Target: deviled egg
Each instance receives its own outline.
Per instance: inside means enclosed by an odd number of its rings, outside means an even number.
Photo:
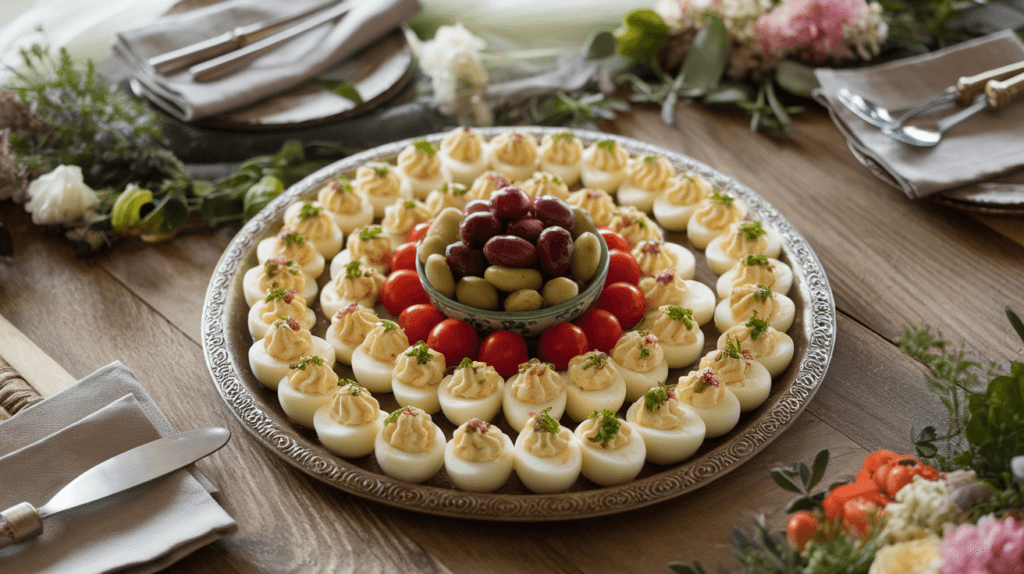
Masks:
[[[438,148],[426,140],[418,140],[404,148],[399,154],[397,160],[397,170],[402,179],[408,183],[415,199],[425,199],[431,190],[438,189],[443,183],[452,180],[438,153]]]
[[[336,223],[334,218],[316,202],[305,201],[294,203],[286,209],[284,216],[284,225],[303,235],[326,260],[333,257],[342,249],[343,233]]]
[[[618,208],[612,196],[606,191],[598,189],[583,188],[575,192],[571,193],[567,202],[569,205],[580,208],[590,214],[595,224],[599,227],[607,227],[611,222]]]
[[[374,452],[375,439],[383,430],[387,413],[380,410],[378,401],[364,388],[355,381],[344,379],[338,381],[338,388],[329,404],[317,410],[314,416],[314,427],[320,440],[328,450],[345,458],[359,458]]]
[[[602,189],[611,193],[615,192],[626,177],[629,154],[625,148],[613,140],[599,140],[590,145],[583,153],[581,180],[584,187]]]
[[[339,228],[346,234],[351,233],[356,229],[371,224],[374,217],[374,207],[363,194],[357,193],[349,180],[344,176],[340,176],[329,182],[318,191],[317,197],[319,205],[331,215]]]
[[[285,414],[294,422],[306,428],[314,429],[314,416],[318,409],[329,405],[338,386],[339,379],[336,373],[319,356],[311,355],[291,364],[289,373],[280,382],[277,389],[279,401]]]
[[[675,464],[692,456],[700,447],[705,437],[706,425],[693,409],[677,401],[673,390],[660,386],[650,390],[627,409],[626,420],[632,423],[644,441],[646,449],[646,460],[656,464]]]
[[[429,209],[423,202],[415,200],[398,200],[393,204],[385,209],[385,215],[381,223],[383,234],[390,240],[391,244],[397,246],[408,241],[409,232],[417,224],[430,221],[433,217]]]
[[[724,349],[728,341],[737,341],[742,351],[748,352],[753,359],[764,366],[773,378],[784,372],[794,357],[794,342],[790,336],[771,327],[768,320],[758,318],[756,311],[746,323],[734,326],[722,334],[718,340],[717,345],[718,349]]]
[[[282,316],[289,317],[296,317],[300,325],[310,331],[316,323],[316,314],[308,308],[305,300],[293,290],[274,289],[265,298],[251,308],[248,315],[248,325],[250,333],[254,340],[259,340],[263,338],[268,328]]]
[[[439,385],[445,376],[446,360],[444,355],[428,347],[425,342],[419,341],[398,356],[393,375],[392,390],[399,405],[405,406],[409,405],[416,406],[431,415],[441,410],[438,395]]]
[[[525,179],[535,172],[538,164],[538,151],[536,138],[532,134],[520,132],[516,130],[509,130],[493,138],[489,145],[492,168],[507,177],[510,181]]]
[[[666,383],[669,368],[657,337],[649,331],[630,331],[623,334],[612,349],[610,354],[613,364],[622,376],[626,386],[625,401],[634,401],[644,394],[648,389]]]
[[[642,468],[646,457],[646,447],[643,439],[630,422],[616,418],[614,413],[609,410],[593,412],[589,418],[576,427],[575,435],[581,444],[582,456],[582,474],[591,481],[601,486],[613,486],[629,482],[637,476]]]
[[[504,175],[496,171],[487,171],[474,180],[467,193],[469,201],[476,200],[488,201],[493,193],[499,189],[511,185],[509,179]]]
[[[619,205],[629,205],[647,213],[651,213],[654,201],[658,194],[662,193],[671,188],[676,175],[676,169],[667,158],[655,155],[650,155],[640,158],[635,158],[629,161],[627,168],[627,175],[618,188],[617,197]]]
[[[570,194],[568,186],[562,179],[549,173],[537,171],[528,179],[517,182],[515,186],[519,188],[529,196],[534,199],[544,196],[551,196],[564,201],[568,200]]]
[[[374,448],[376,459],[381,468],[388,476],[408,482],[419,483],[431,478],[444,465],[446,442],[443,432],[431,419],[430,415],[415,407],[407,406],[395,411],[385,419],[384,429],[376,436]]]
[[[721,383],[736,396],[740,403],[741,413],[757,409],[768,398],[771,388],[771,377],[766,368],[754,360],[749,352],[743,351],[735,339],[727,339],[725,348],[711,351],[700,360],[699,369],[712,369]]]
[[[625,206],[619,208],[614,214],[608,227],[623,236],[633,249],[642,241],[662,241],[664,237],[661,228],[643,212],[631,206]]]
[[[717,306],[715,310],[715,325],[719,332],[724,332],[736,325],[744,323],[756,312],[760,318],[768,320],[770,325],[783,333],[789,329],[795,319],[795,305],[793,301],[784,295],[773,293],[771,289],[764,285],[752,285],[746,284],[734,288],[727,299],[723,299]]]
[[[690,217],[702,200],[711,198],[713,193],[711,184],[702,176],[694,172],[686,172],[669,181],[667,188],[655,197],[653,205],[653,214],[658,223],[665,229],[671,231],[682,231],[686,230]]]
[[[582,168],[583,143],[571,132],[561,132],[561,133],[545,135],[542,139],[539,150],[540,170],[559,178],[568,186],[574,186],[580,179]]]
[[[748,255],[759,254],[771,258],[777,258],[781,252],[782,238],[771,226],[766,228],[758,221],[741,221],[731,225],[725,234],[718,236],[708,244],[705,253],[709,265],[716,274],[722,275],[735,265],[739,260]]]
[[[352,369],[357,381],[372,392],[391,392],[394,372],[398,357],[410,345],[404,332],[396,323],[386,320],[381,320],[368,334],[362,344],[353,351],[352,358]]]
[[[747,206],[743,201],[716,188],[714,189],[710,198],[701,201],[692,214],[686,228],[688,238],[692,245],[698,249],[705,249],[714,238],[726,233],[729,226],[742,220],[747,212]]]
[[[665,355],[667,365],[671,369],[684,367],[693,363],[699,358],[706,338],[694,318],[692,310],[680,306],[670,305],[662,305],[652,312],[647,314],[640,329],[650,330],[656,337]]]
[[[693,318],[699,326],[707,323],[713,318],[715,311],[715,295],[709,287],[698,281],[684,279],[676,275],[675,269],[669,269],[654,277],[646,277],[641,279],[639,287],[645,296],[647,312],[651,312],[663,305],[671,305],[683,307],[691,310]]]
[[[257,257],[260,264],[264,264],[267,260],[277,257],[284,257],[298,264],[304,273],[315,280],[322,274],[325,264],[325,257],[302,235],[285,226],[276,236],[263,239],[257,245]]]
[[[550,415],[557,418],[561,417],[564,411],[567,397],[565,380],[556,370],[553,364],[542,362],[535,358],[519,365],[519,372],[508,379],[505,386],[502,404],[505,417],[509,425],[517,432],[521,432],[532,414],[551,407]]]
[[[332,259],[330,267],[330,277],[334,279],[347,270],[347,266],[353,261],[359,261],[365,266],[371,266],[383,275],[389,273],[390,261],[393,248],[398,246],[393,244],[380,225],[371,225],[358,229],[349,235],[346,248]]]
[[[491,366],[479,361],[473,361],[467,357],[460,364],[451,375],[445,377],[438,388],[438,399],[445,417],[454,424],[460,425],[472,418],[478,418],[487,421],[492,421],[501,408],[506,383],[499,373]]]
[[[362,344],[368,334],[379,323],[380,319],[372,309],[354,302],[347,305],[338,311],[332,316],[331,323],[326,332],[324,337],[335,351],[337,360],[347,365],[351,365],[353,351]]]
[[[305,274],[297,263],[285,257],[275,257],[267,260],[261,264],[248,270],[243,277],[243,290],[246,301],[250,307],[262,300],[271,292],[277,289],[283,289],[287,291],[295,291],[306,301],[312,300],[317,294],[317,280]]]
[[[688,405],[704,421],[706,428],[706,438],[714,438],[724,435],[733,429],[738,422],[741,410],[739,401],[736,396],[721,383],[713,370],[709,368],[698,371],[692,371],[688,374],[679,378],[675,391],[676,399],[684,405]]]
[[[280,381],[288,374],[291,364],[306,356],[315,355],[322,358],[331,367],[335,362],[334,351],[326,341],[313,335],[293,318],[281,317],[268,329],[264,337],[253,344],[248,351],[249,364],[255,376],[264,386],[276,391]]]
[[[465,185],[458,183],[448,183],[446,182],[438,189],[431,191],[425,200],[425,204],[432,217],[436,218],[445,208],[457,208],[461,213],[470,200],[468,193],[468,189]]]
[[[570,359],[568,366],[567,401],[565,411],[573,421],[580,422],[586,419],[592,411],[610,410],[614,412],[620,409],[625,400],[626,392],[626,383],[621,374],[611,361],[608,355],[596,349],[579,356]]]
[[[499,429],[480,419],[474,418],[461,425],[454,431],[452,440],[447,443],[445,450],[444,461],[447,474],[457,489],[472,492],[493,492],[507,482],[514,465],[514,446],[510,438]]]
[[[775,293],[787,295],[793,283],[793,274],[789,266],[778,260],[755,254],[743,257],[729,270],[719,278],[716,285],[717,293],[719,299],[727,298],[733,289],[743,284],[762,284],[770,288]]]
[[[394,166],[381,162],[369,162],[359,168],[356,173],[356,179],[352,182],[352,186],[356,192],[362,195],[372,206],[374,219],[383,217],[385,208],[399,199],[413,199],[413,192],[410,183],[400,176]]]
[[[515,459],[514,466],[518,477],[530,491],[539,494],[563,492],[575,483],[582,468],[582,459],[581,444],[572,431],[560,425],[557,420],[548,415],[549,409],[544,409],[531,417],[515,441]]]
[[[320,301],[321,309],[325,316],[331,317],[344,307],[354,302],[367,307],[373,307],[379,296],[385,277],[372,266],[363,266],[359,260],[349,262],[342,273],[338,275],[325,285],[320,294]]]
[[[632,254],[638,265],[643,276],[657,276],[667,269],[675,269],[677,277],[687,280],[691,279],[695,276],[696,262],[694,255],[686,248],[678,244],[657,240],[645,240],[640,242],[632,249]]]
[[[442,140],[440,144],[440,156],[442,163],[453,181],[468,186],[478,177],[487,170],[490,164],[489,151],[480,134],[468,127],[461,127],[450,131]]]

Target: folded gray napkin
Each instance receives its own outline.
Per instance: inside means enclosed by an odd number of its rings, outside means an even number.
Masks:
[[[113,47],[114,54],[132,67],[135,77],[159,98],[155,102],[171,114],[185,121],[213,115],[244,106],[293,87],[317,76],[338,62],[377,40],[420,10],[419,0],[346,0],[352,9],[340,19],[327,23],[299,36],[252,60],[247,67],[220,79],[204,83],[194,82],[187,70],[167,77],[157,74],[147,62],[149,58],[219,35],[236,28],[284,15],[298,13],[325,0],[230,0],[204,8],[162,18],[150,26],[119,33]]]
[[[143,486],[45,519],[41,537],[0,550],[0,573],[14,574],[130,572],[139,574],[159,571],[195,550],[228,534],[237,524],[213,499],[201,483],[184,469]],[[79,383],[0,424],[0,508],[7,508],[24,501],[40,507],[67,483],[96,464],[139,445],[175,432],[127,368],[116,362],[83,379]],[[112,401],[109,394],[128,387],[134,390]]]
[[[817,69],[815,73],[821,86],[814,97],[829,109],[832,119],[847,138],[848,145],[858,160],[883,180],[901,189],[912,199],[990,179],[1024,165],[1024,102],[1017,102],[999,111],[983,111],[945,134],[941,143],[934,148],[920,148],[893,140],[846,109],[836,96],[839,89],[844,87],[875,103],[894,110],[904,109],[955,84],[959,77],[973,75],[1024,59],[1024,44],[1013,31],[1007,30],[923,55],[873,67],[849,70]],[[959,108],[953,107],[940,112],[936,117],[953,113]],[[918,125],[934,127],[934,117],[932,121]]]

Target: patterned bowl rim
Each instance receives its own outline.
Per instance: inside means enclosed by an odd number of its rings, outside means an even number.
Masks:
[[[228,347],[231,309],[243,296],[235,291],[241,274],[257,243],[279,222],[288,203],[310,195],[334,174],[351,171],[366,161],[395,157],[405,146],[422,139],[437,143],[447,134],[440,133],[389,143],[342,159],[325,167],[292,186],[242,227],[221,256],[210,282],[203,309],[201,333],[204,353],[215,387],[230,410],[257,441],[288,464],[325,483],[355,495],[400,508],[444,516],[499,521],[558,521],[606,515],[644,507],[690,492],[728,474],[760,452],[795,421],[822,384],[835,346],[837,323],[833,294],[819,259],[805,239],[778,210],[746,186],[700,162],[676,152],[635,139],[595,131],[529,126],[476,128],[485,137],[492,137],[510,129],[541,136],[570,131],[585,142],[614,140],[635,155],[663,155],[679,169],[697,172],[719,187],[744,199],[753,217],[773,226],[784,239],[784,251],[798,281],[793,282],[804,300],[803,323],[807,345],[792,383],[752,418],[742,420],[725,441],[709,451],[650,476],[617,486],[555,494],[483,494],[409,483],[364,470],[340,458],[320,455],[309,441],[259,407],[233,366],[233,357]]]

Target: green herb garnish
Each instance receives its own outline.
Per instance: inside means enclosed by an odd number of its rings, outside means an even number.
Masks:
[[[711,198],[712,202],[724,205],[727,207],[731,207],[733,204],[734,198],[726,193],[721,192],[721,190],[717,188],[713,189],[713,194]]]
[[[609,441],[614,440],[618,434],[622,421],[616,418],[614,413],[607,409],[599,411],[595,411],[587,418],[592,419],[601,418],[599,431],[594,437],[590,437],[589,441],[601,443],[605,447]]]
[[[561,132],[551,136],[553,140],[572,140],[575,136],[570,132]]]
[[[726,343],[726,347],[720,351],[717,360],[722,360],[726,358],[738,359],[742,359],[742,350],[737,339],[732,337],[727,337]]]
[[[270,302],[279,299],[284,299],[287,293],[287,290],[283,288],[279,288],[277,289],[273,289],[270,291],[265,299],[266,302]]]
[[[718,388],[720,385],[720,381],[717,375],[712,368],[708,367],[701,371],[698,377],[697,383],[694,387],[694,392],[699,394],[704,392],[707,388],[712,387]]]
[[[468,188],[466,186],[459,184],[452,184],[450,189],[451,189],[450,193],[454,196],[459,196],[464,195],[468,192]]]
[[[406,354],[406,356],[415,357],[417,361],[417,364],[427,364],[431,362],[433,358],[430,348],[423,341],[419,341],[414,345],[412,346]]]
[[[463,369],[467,368],[471,369],[475,371],[473,364],[473,360],[468,357],[464,357],[456,369]]]
[[[583,366],[583,369],[595,368],[596,369],[602,369],[606,366],[609,356],[604,352],[595,350],[586,354],[586,360]]]
[[[274,323],[273,326],[276,329],[288,324],[289,320],[289,317],[281,315]]]
[[[554,364],[550,363],[541,362],[538,358],[532,358],[525,362],[520,364],[518,369],[520,374],[524,374],[532,368],[541,366],[550,368],[553,372],[556,370]],[[539,373],[543,375],[543,372]]]
[[[604,140],[596,143],[597,148],[605,150],[612,153],[615,151],[616,142],[612,140]]]
[[[769,265],[770,263],[768,259],[765,255],[761,254],[752,254],[746,256],[743,260],[744,266],[765,265]]]
[[[352,191],[352,186],[350,181],[345,175],[340,175],[335,178],[334,182],[338,187],[344,191]]]
[[[364,227],[359,230],[359,238],[362,240],[370,240],[375,238],[382,233],[382,227],[377,225],[370,226]]]
[[[363,391],[364,387],[357,382],[353,380],[347,379],[340,379],[336,386],[340,387],[349,386],[351,387],[351,396],[355,397],[360,395]]]
[[[298,362],[293,363],[289,365],[289,368],[295,370],[300,370],[304,371],[308,365],[323,365],[324,363],[323,359],[318,356],[314,355],[315,356],[305,357],[301,358]]]
[[[760,319],[756,316],[758,311],[754,310],[750,319],[744,325],[749,328],[750,336],[751,340],[757,341],[760,336],[769,328],[770,324],[769,319]]]
[[[561,185],[564,183],[563,182],[559,177],[555,176],[552,178],[552,182],[556,184],[557,185]]]
[[[345,268],[346,270],[346,277],[352,279],[359,278],[362,274],[360,267],[362,262],[358,260],[354,260],[347,264]]]
[[[406,200],[403,205],[407,209],[411,209],[416,207],[416,202],[412,200]]]
[[[304,245],[305,241],[305,236],[300,233],[289,230],[282,233],[281,238],[286,244]]]
[[[666,387],[662,386],[658,386],[647,391],[644,396],[644,407],[648,410],[652,412],[656,411],[664,403],[669,399],[669,393]]]
[[[650,164],[656,162],[659,158],[658,156],[653,155],[644,157],[643,161],[648,164]]]
[[[385,420],[385,424],[390,424],[396,422],[401,415],[404,409],[398,409],[390,414]]]
[[[641,346],[640,353],[640,359],[646,359],[649,355],[650,357],[650,350],[645,346]]]
[[[768,233],[763,228],[760,221],[751,221],[740,224],[739,229],[746,239],[752,241]]]
[[[756,290],[753,296],[756,302],[763,302],[769,299],[772,295],[771,289],[761,283],[756,286]]]
[[[385,333],[393,331],[398,329],[398,325],[391,321],[387,320],[383,320],[378,323],[383,325]]]
[[[429,156],[433,156],[437,152],[437,148],[432,144],[425,140],[419,140],[413,143],[413,145],[416,150]]]
[[[688,330],[693,328],[694,321],[693,318],[693,310],[677,306],[668,306],[664,314],[674,321],[680,321],[684,323]]]
[[[536,432],[558,433],[560,430],[560,426],[557,420],[552,417],[548,414],[552,407],[548,407],[535,415],[534,430]]]
[[[383,178],[387,176],[390,172],[389,167],[374,167],[373,169],[378,177]]]
[[[303,220],[311,218],[317,216],[322,212],[322,208],[315,206],[310,202],[303,203],[303,205],[299,214],[299,218]]]

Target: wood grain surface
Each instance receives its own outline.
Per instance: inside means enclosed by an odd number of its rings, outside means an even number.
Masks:
[[[762,512],[778,527],[789,495],[769,481],[769,467],[809,459],[825,447],[833,453],[826,483],[854,473],[866,452],[881,447],[908,451],[912,430],[945,421],[942,407],[926,388],[923,367],[899,351],[895,344],[908,327],[932,325],[976,355],[1005,360],[1021,352],[1002,311],[1004,304],[1024,306],[1024,248],[971,217],[925,202],[913,202],[874,178],[854,160],[837,130],[819,109],[800,115],[794,132],[783,136],[750,135],[745,118],[682,104],[676,128],[662,125],[655,109],[639,108],[602,127],[608,131],[655,143],[696,158],[751,187],[779,209],[808,240],[821,259],[833,289],[839,313],[837,344],[825,384],[791,429],[744,466],[699,491],[653,506],[605,518],[555,523],[508,525],[431,517],[379,505],[336,491],[292,469],[253,442],[218,397],[205,365],[199,337],[201,308],[210,276],[234,229],[187,235],[159,245],[125,241],[108,253],[88,259],[76,258],[64,237],[33,225],[17,205],[0,201],[0,221],[15,234],[17,254],[13,263],[0,263],[0,313],[13,330],[1,331],[0,355],[7,359],[19,334],[75,379],[117,359],[130,367],[174,425],[182,430],[212,425],[228,426],[235,436],[227,447],[203,463],[203,471],[222,489],[217,499],[240,524],[238,532],[187,557],[167,571],[187,573],[390,572],[665,572],[667,562],[701,560],[705,565],[730,564],[728,538],[733,525],[749,526],[751,517]]]

